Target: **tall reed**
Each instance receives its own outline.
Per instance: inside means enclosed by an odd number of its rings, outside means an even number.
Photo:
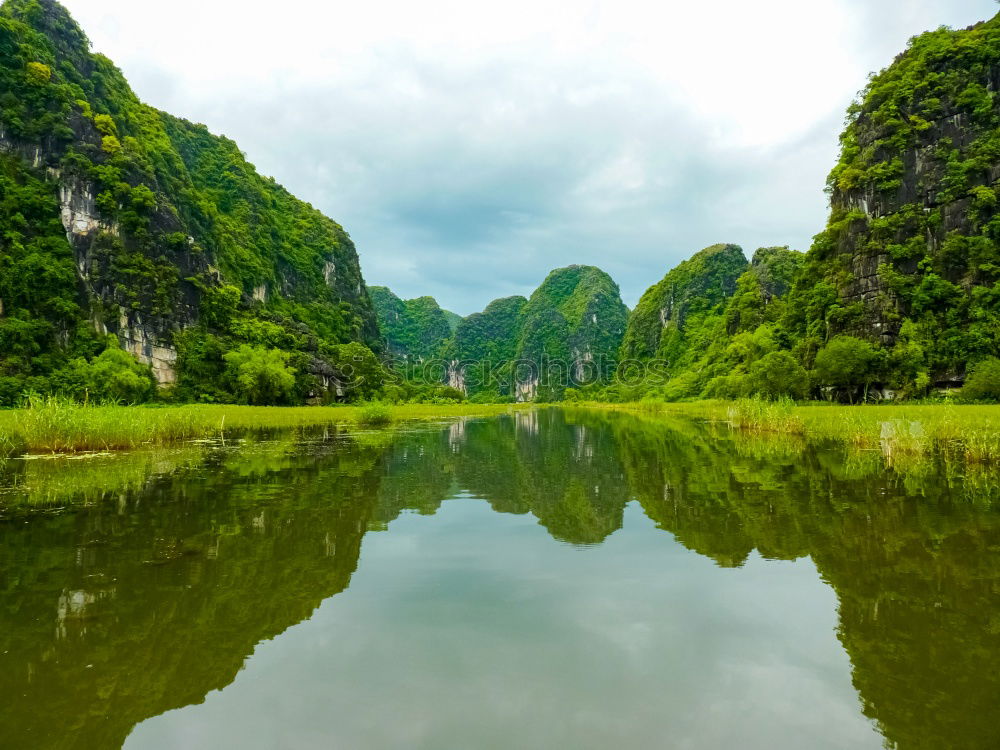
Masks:
[[[182,442],[187,440],[216,438],[229,431],[290,428],[339,424],[357,424],[371,427],[386,426],[396,421],[438,419],[462,416],[489,416],[509,412],[518,407],[507,405],[456,404],[452,405],[397,405],[372,404],[357,406],[302,407],[261,407],[230,405],[195,405],[152,407],[109,405],[85,405],[69,400],[53,397],[32,397],[23,409],[0,411],[0,457],[19,455],[24,452],[50,454],[109,451]]]

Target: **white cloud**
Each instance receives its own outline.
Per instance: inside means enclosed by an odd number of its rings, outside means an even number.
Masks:
[[[629,304],[675,263],[711,242],[805,246],[826,220],[823,180],[834,159],[842,113],[871,70],[885,66],[914,33],[943,24],[964,26],[995,13],[993,0],[782,0],[693,2],[553,2],[526,0],[489,4],[445,0],[344,3],[176,0],[168,5],[119,0],[65,0],[98,49],[117,61],[145,101],[235,138],[259,168],[345,225],[357,242],[368,282],[388,284],[405,297],[429,293],[462,314],[480,309],[495,296],[528,292],[553,267],[574,262],[598,264],[618,279]]]

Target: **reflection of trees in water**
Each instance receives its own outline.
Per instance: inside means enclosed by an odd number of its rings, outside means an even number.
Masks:
[[[558,409],[532,413],[530,421],[523,416],[474,422],[467,426],[467,440],[457,459],[458,480],[462,487],[485,499],[499,512],[532,513],[554,538],[577,544],[597,544],[621,527],[624,507],[628,498],[622,470],[612,443],[613,436],[605,430],[590,430],[586,425],[568,425]]]
[[[154,481],[139,492],[125,493],[122,503],[103,503],[74,512],[34,516],[29,523],[0,524],[0,588],[4,594],[0,617],[0,695],[0,733],[6,746],[32,748],[118,748],[136,723],[170,709],[201,702],[208,691],[228,686],[256,644],[309,617],[319,603],[349,585],[379,483],[383,448],[333,443],[299,454],[292,444],[249,447],[239,454],[210,452],[198,466]]]
[[[631,486],[649,516],[687,546],[725,565],[739,565],[754,548],[767,558],[789,559],[809,555],[840,598],[838,635],[852,661],[854,678],[866,715],[877,720],[890,745],[901,748],[982,748],[1000,746],[1000,512],[983,498],[996,490],[989,482],[959,482],[940,467],[914,466],[904,473],[885,471],[878,457],[817,450],[800,443],[776,453],[772,445],[716,434],[632,419],[611,420]]]
[[[0,653],[1,727],[14,746],[116,748],[138,721],[197,701],[230,683],[255,644],[310,616],[320,601],[346,588],[357,565],[364,532],[384,528],[405,509],[431,515],[460,489],[484,498],[499,512],[532,513],[555,538],[578,544],[597,544],[621,526],[625,503],[636,498],[652,520],[686,546],[726,566],[740,566],[754,549],[769,558],[812,557],[841,600],[839,636],[849,654],[866,714],[878,720],[888,740],[902,748],[989,747],[997,737],[1000,651],[1000,516],[986,498],[996,484],[960,480],[933,464],[886,472],[878,455],[820,451],[795,439],[749,441],[722,429],[612,415],[544,410],[535,413],[402,433],[373,433],[304,445],[294,441],[244,444],[239,450],[199,449],[169,463],[144,457],[140,470],[119,461],[121,482],[110,472],[103,495],[94,469],[86,469],[87,505],[70,512],[21,516],[0,525]],[[46,490],[48,501],[59,495],[54,471],[18,468]]]

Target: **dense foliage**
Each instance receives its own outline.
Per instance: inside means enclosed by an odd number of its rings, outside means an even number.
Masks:
[[[913,38],[907,51],[871,80],[849,112],[839,161],[829,176],[831,219],[805,256],[778,247],[759,250],[746,274],[742,254],[734,246],[714,246],[681,264],[645,294],[631,318],[621,357],[662,361],[672,378],[666,384],[621,382],[582,394],[605,399],[767,396],[820,396],[847,401],[875,398],[920,397],[961,383],[978,362],[986,362],[971,379],[963,398],[992,398],[992,358],[1000,353],[1000,187],[1000,106],[995,93],[1000,60],[1000,17],[958,32],[944,28]]]
[[[377,348],[377,328],[353,245],[341,227],[257,172],[232,141],[141,103],[109,59],[90,52],[88,39],[63,8],[52,0],[6,0],[0,10],[0,404],[10,403],[26,390],[63,391],[71,361],[97,357],[109,344],[104,332],[111,332],[148,363],[158,364],[147,351],[151,346],[178,351],[176,372],[157,371],[163,383],[178,378],[176,397],[227,400],[257,398],[226,373],[223,356],[246,345],[279,350],[297,373],[291,401],[323,392],[338,364],[330,349],[355,340]]]
[[[505,401],[511,398],[511,364],[516,356],[520,315],[528,300],[520,296],[513,296],[492,301],[483,312],[470,315],[461,321],[445,351],[450,373],[471,397],[477,400],[494,401]]]
[[[548,400],[561,398],[566,388],[603,381],[614,369],[628,317],[628,309],[621,300],[619,287],[604,271],[592,266],[575,265],[552,271],[542,284],[532,295],[521,311],[516,355],[517,369],[514,374],[515,385],[521,398]]]
[[[451,320],[456,316],[441,309],[435,299],[429,296],[403,301],[385,286],[371,286],[369,291],[376,314],[379,327],[389,353],[404,360],[420,362],[440,357],[446,343],[455,331]]]
[[[997,353],[1000,334],[1000,217],[995,179],[1000,161],[1000,106],[995,93],[1000,54],[1000,21],[999,17],[965,30],[939,29],[913,38],[907,51],[872,79],[848,114],[848,124],[841,138],[841,158],[829,177],[832,210],[828,227],[815,239],[803,274],[792,293],[785,328],[801,361],[810,368],[822,347],[837,335],[848,334],[871,342],[884,354],[875,382],[906,395],[923,395],[933,384],[948,385],[960,382],[969,364]],[[870,376],[856,379],[859,386]]]
[[[567,386],[602,382],[613,372],[628,313],[617,286],[607,274],[593,266],[572,266],[553,271],[528,300],[518,296],[495,300],[484,311],[462,319],[451,335],[445,313],[428,297],[404,302],[387,289],[373,286],[371,292],[390,351],[421,362],[432,361],[433,367],[408,368],[409,378],[424,382],[447,382],[479,401],[550,400],[561,398]]]
[[[691,333],[704,326],[706,318],[721,315],[725,302],[734,294],[737,280],[747,267],[747,260],[738,246],[721,244],[706,248],[672,270],[659,282],[644,294],[629,319],[622,347],[622,357],[627,358],[648,358],[657,357],[667,360],[673,370],[680,368],[685,355],[691,347]]]

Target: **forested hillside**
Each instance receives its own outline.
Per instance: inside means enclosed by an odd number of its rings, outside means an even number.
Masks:
[[[848,124],[841,138],[841,155],[827,182],[832,206],[828,227],[817,236],[793,291],[782,327],[796,356],[805,367],[816,371],[817,384],[838,389],[877,386],[896,395],[924,395],[930,387],[958,385],[977,364],[1000,353],[1000,216],[997,211],[1000,168],[1000,16],[965,30],[940,29],[915,37],[906,51],[872,80],[848,114]]]
[[[757,251],[750,268],[736,246],[712,246],[677,267],[644,295],[629,321],[621,358],[661,362],[672,377],[668,381],[619,382],[583,395],[616,400],[651,396],[670,400],[701,396],[733,397],[751,394],[844,399],[920,397],[970,381],[967,397],[1000,398],[1000,185],[1000,16],[968,29],[955,31],[944,28],[915,37],[906,51],[872,80],[849,111],[839,160],[827,180],[832,207],[828,224],[804,256],[779,247]]]
[[[515,358],[519,364],[514,373],[514,387],[519,400],[556,400],[562,397],[566,388],[601,381],[614,371],[628,316],[628,310],[621,299],[618,286],[609,275],[596,267],[575,265],[552,271],[521,311]]]
[[[0,8],[0,404],[11,404],[27,390],[136,401],[152,397],[156,384],[171,387],[175,398],[288,402],[333,395],[344,379],[341,366],[378,348],[378,331],[353,244],[340,226],[256,171],[232,141],[141,103],[110,59],[92,53],[86,36],[61,5],[51,0],[6,0]]]
[[[515,296],[492,301],[483,312],[462,318],[452,334],[445,314],[429,296],[404,302],[383,286],[371,290],[389,349],[408,362],[423,362],[430,365],[420,368],[408,367],[409,377],[420,382],[438,380],[480,401],[560,400],[568,387],[605,382],[614,371],[628,313],[615,283],[606,273],[595,267],[575,265],[552,271],[529,299]]]
[[[371,286],[369,292],[375,309],[379,327],[389,353],[395,357],[414,362],[421,362],[442,356],[443,348],[456,329],[459,316],[441,309],[433,297],[426,296],[404,301],[385,286]]]
[[[254,170],[234,142],[141,103],[109,59],[91,52],[87,37],[54,0],[5,0],[0,15],[0,405],[12,405],[30,393],[137,402],[152,398],[279,403],[415,394],[413,385],[450,386],[480,400],[523,400],[736,397],[750,394],[841,399],[919,397],[973,380],[969,393],[1000,399],[1000,101],[1000,17],[964,30],[941,29],[915,37],[902,55],[872,79],[849,111],[838,163],[829,175],[830,221],[805,255],[783,247],[762,248],[749,261],[735,244],[712,245],[668,272],[629,313],[612,278],[596,267],[575,265],[553,271],[529,299],[510,296],[465,319],[442,309],[431,296],[404,301],[383,286],[366,289],[353,243],[340,226]],[[382,355],[409,369],[400,387],[384,389]],[[642,377],[623,377],[622,365],[639,362]]]

